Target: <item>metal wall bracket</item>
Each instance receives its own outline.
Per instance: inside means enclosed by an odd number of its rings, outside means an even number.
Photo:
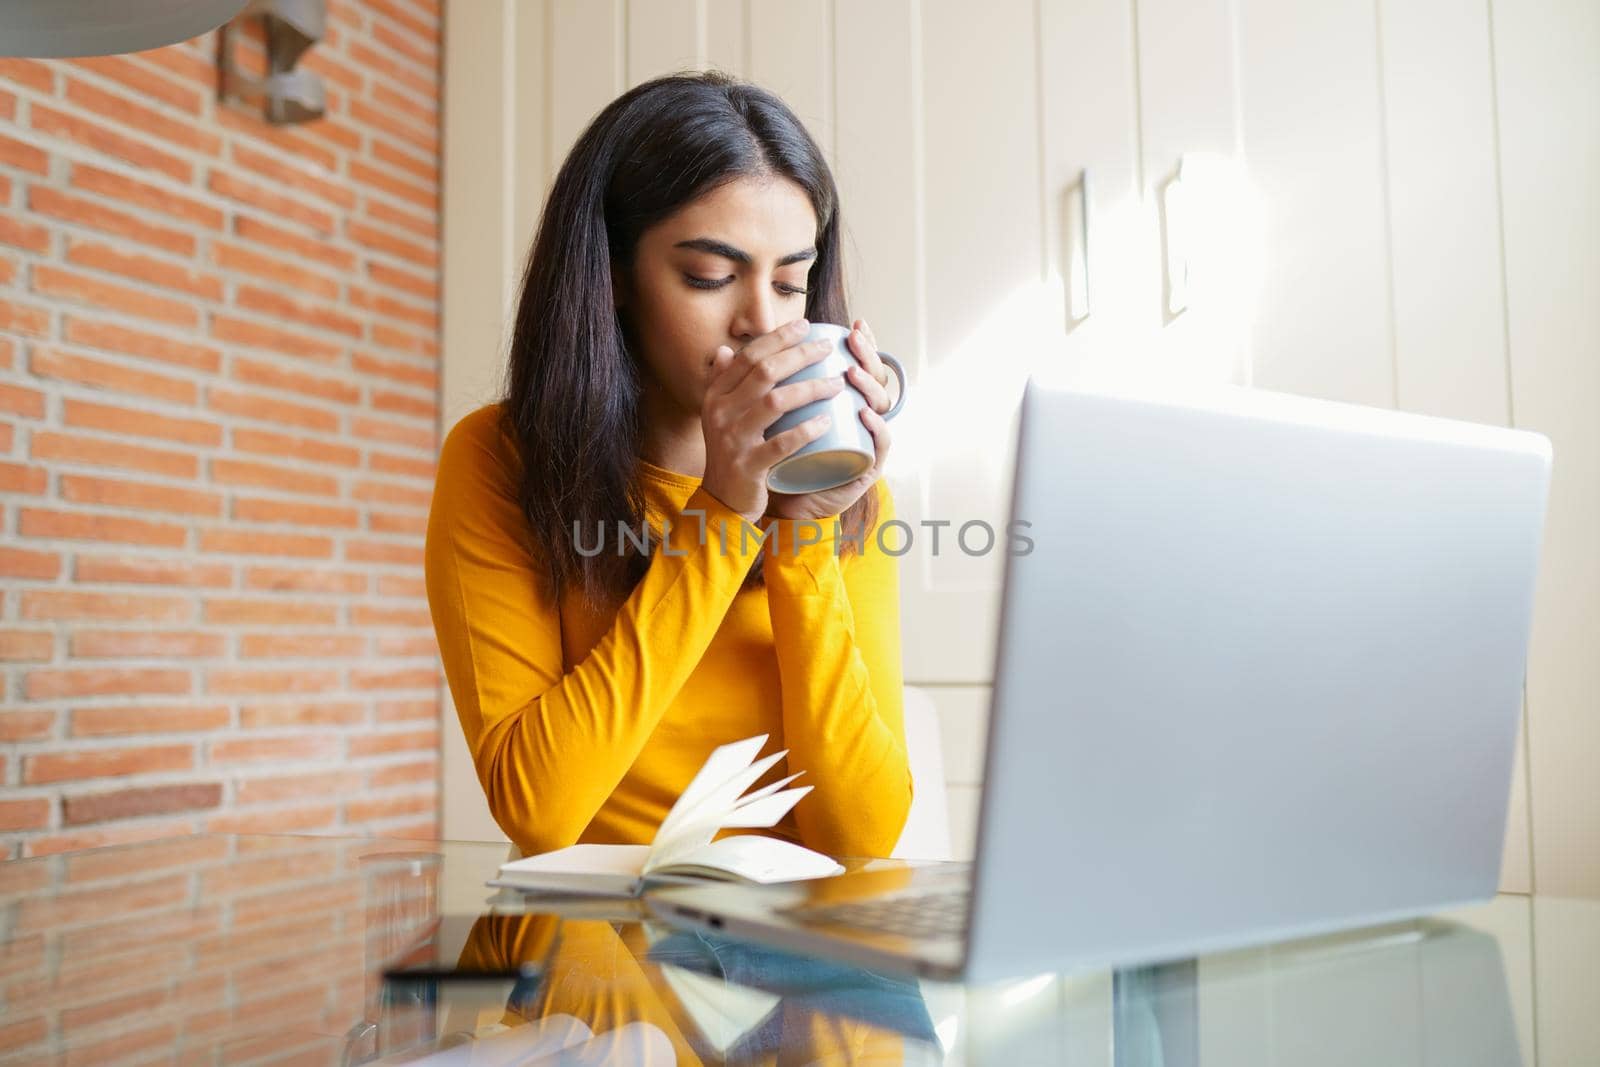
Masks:
[[[1069,330],[1086,320],[1092,312],[1092,289],[1090,275],[1090,176],[1086,167],[1065,191],[1062,204],[1064,272],[1066,285],[1065,296]]]
[[[238,17],[261,17],[267,44],[267,73],[259,79],[241,72],[234,58],[234,23],[224,26],[219,37],[219,93],[222,101],[261,99],[265,116],[270,124],[292,124],[321,118],[326,108],[324,85],[317,74],[293,69],[305,51],[324,36],[326,22],[325,0],[253,0]]]

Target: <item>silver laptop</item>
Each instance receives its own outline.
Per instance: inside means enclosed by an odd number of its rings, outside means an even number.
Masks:
[[[1233,387],[1157,396],[1100,393],[1028,381],[1020,417],[1010,517],[1030,523],[1031,553],[1007,556],[976,852],[973,863],[862,870],[826,880],[765,889],[721,886],[659,892],[651,905],[666,918],[866,965],[969,980],[1158,961],[1424,913],[1493,896],[1499,875],[1550,466],[1550,443],[1539,434]]]

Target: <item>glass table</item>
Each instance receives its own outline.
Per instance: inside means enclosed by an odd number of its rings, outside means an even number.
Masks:
[[[1486,904],[1422,919],[1110,973],[1029,976],[985,986],[920,981],[673,930],[648,918],[633,902],[534,903],[484,887],[507,851],[503,844],[268,836],[202,835],[0,863],[0,1065],[30,1063],[812,1064],[1060,1064],[1117,1067],[1384,1065],[1600,1064],[1600,901],[1504,895]]]

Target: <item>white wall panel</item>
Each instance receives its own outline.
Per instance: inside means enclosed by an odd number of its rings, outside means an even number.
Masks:
[[[1372,5],[1287,3],[1277,0],[1239,0],[1236,6],[1241,140],[1251,176],[1263,195],[1266,212],[1266,272],[1253,334],[1253,384],[1267,389],[1378,406],[1393,406],[1394,395],[1385,217],[1384,168],[1374,14]]]
[[[749,66],[749,56],[746,12],[750,0],[703,0],[705,10],[703,58],[706,66],[742,77],[746,76]]]
[[[1120,371],[1143,356],[1139,349],[1159,327],[1159,278],[1152,240],[1155,230],[1144,194],[1141,161],[1137,49],[1130,0],[1047,0],[1040,7],[1041,95],[1041,210],[1045,240],[1045,274],[1061,340],[1047,345],[1044,358],[1072,371]],[[1084,287],[1087,304],[1073,308],[1067,291],[1076,284]],[[1076,218],[1081,197],[1084,219]]]
[[[1543,898],[1535,901],[1533,954],[1538,985],[1538,1050],[1541,1063],[1579,1063],[1600,1045],[1600,969],[1594,965],[1600,942],[1592,901],[1600,895],[1600,663],[1595,651],[1600,624],[1600,377],[1600,195],[1600,6],[1586,0],[1529,0],[1493,4],[1492,17],[1513,418],[1516,425],[1548,434],[1553,446],[1552,496],[1536,601],[1527,685],[1527,723],[1534,885]]]
[[[1259,256],[1259,240],[1240,215],[1247,189],[1204,184],[1206,178],[1181,169],[1186,157],[1203,156],[1222,161],[1239,161],[1237,61],[1232,0],[1141,0],[1136,4],[1140,193],[1146,206],[1137,235],[1142,272],[1137,290],[1146,302],[1141,317],[1154,331],[1141,331],[1140,358],[1146,362],[1147,373],[1165,380],[1249,382],[1250,273],[1237,265],[1240,249]],[[1184,173],[1189,194],[1177,216],[1168,207],[1168,189]],[[1168,304],[1169,260],[1187,291],[1177,312]]]
[[[626,82],[630,87],[661,75],[699,67],[704,48],[706,11],[703,0],[632,0],[626,8]]]
[[[1600,626],[1600,472],[1600,315],[1594,298],[1600,291],[1600,68],[1600,8],[1588,3],[1529,3],[1494,6],[1494,33],[1511,371],[1511,408],[1516,425],[1548,434],[1554,449],[1551,504],[1535,608],[1533,648],[1528,677],[1528,735],[1534,833],[1533,875],[1540,892],[1600,897],[1600,658],[1594,654]]]
[[[906,670],[909,682],[982,682],[991,677],[1002,551],[980,552],[981,527],[972,526],[971,555],[958,546],[955,535],[964,523],[986,523],[1002,537],[1007,513],[1015,412],[1026,372],[1043,351],[1042,338],[1055,331],[1042,268],[1044,259],[1038,81],[1035,65],[1035,6],[1022,0],[989,4],[978,19],[963,2],[924,3],[921,21],[926,353],[919,406],[903,415],[897,430],[920,470],[922,493],[901,502],[916,537],[903,567],[904,601],[921,628],[907,645]],[[940,530],[922,523],[950,523]]]
[[[514,28],[513,10],[508,0],[484,0],[480,3],[449,5],[445,15],[445,62],[449,86],[444,98],[442,210],[442,315],[444,327],[441,360],[441,429],[446,432],[459,418],[495,397],[503,364],[502,344],[516,256],[509,190],[515,147],[507,132],[513,124],[513,100],[505,88],[514,76],[507,46]],[[442,728],[441,779],[441,829],[446,839],[499,840],[502,836],[487,810],[447,686],[441,685]]]
[[[563,159],[583,129],[602,108],[626,88],[626,0],[546,0],[552,5],[550,25],[551,41],[546,57],[550,72],[550,146],[553,159]]]
[[[834,160],[834,66],[833,3],[828,0],[785,0],[781,3],[750,3],[745,10],[748,51],[748,78],[779,94],[803,122],[831,165]]]
[[[1495,158],[1493,85],[1486,9],[1444,0],[1410,0],[1381,6],[1380,24],[1389,184],[1389,223],[1392,235],[1398,405],[1406,410],[1490,424],[1508,424],[1507,361],[1499,234],[1500,224]]]
[[[509,133],[512,169],[501,177],[503,194],[511,198],[511,276],[506,286],[509,293],[508,306],[514,307],[515,292],[529,247],[535,235],[538,219],[560,160],[551,152],[551,65],[548,59],[553,29],[553,11],[549,0],[515,0],[510,6],[509,40],[514,48],[509,97],[503,105],[510,110]]]
[[[1445,0],[1412,0],[1380,6],[1378,26],[1389,199],[1397,400],[1401,409],[1483,423],[1509,425],[1508,366],[1500,250],[1500,224],[1494,133],[1493,80],[1487,10]],[[1530,892],[1527,785],[1520,737],[1504,857],[1502,887],[1511,891]]]

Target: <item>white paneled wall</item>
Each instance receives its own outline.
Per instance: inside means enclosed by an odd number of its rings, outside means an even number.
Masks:
[[[1594,295],[1600,292],[1600,38],[1600,6],[1588,0],[1528,0],[1494,4],[1491,41],[1497,124],[1506,327],[1512,421],[1548,433],[1555,452],[1550,513],[1536,604],[1527,691],[1527,748],[1532,810],[1532,863],[1535,887],[1547,898],[1535,902],[1535,960],[1540,989],[1538,1047],[1541,1063],[1580,1063],[1600,1044],[1600,969],[1593,964],[1593,918],[1586,937],[1573,918],[1594,909],[1556,898],[1600,896],[1600,657],[1595,654],[1600,625],[1600,441],[1600,315]]]
[[[969,858],[975,850],[979,792],[984,772],[986,715],[992,687],[985,685],[944,685],[924,687],[938,708],[950,810],[952,854]]]
[[[1600,632],[1600,434],[1600,325],[1592,295],[1600,291],[1600,12],[1585,0],[1470,5],[1439,0],[1385,0],[1362,6],[1264,0],[927,0],[788,0],[479,0],[447,6],[444,407],[447,424],[495,393],[503,360],[504,318],[550,177],[584,124],[623,88],[676,68],[718,66],[782,93],[824,148],[842,192],[850,307],[908,367],[917,401],[897,423],[891,486],[918,541],[903,563],[905,675],[940,704],[956,848],[972,844],[1003,556],[965,556],[947,526],[937,555],[921,519],[1004,521],[1015,405],[1027,372],[1044,366],[1231,380],[1283,391],[1542,430],[1556,443],[1554,494],[1505,866],[1506,889],[1600,894],[1600,658],[1591,654]],[[1258,237],[1240,219],[1233,253],[1260,253],[1260,280],[1219,260],[1190,259],[1189,291],[1209,294],[1174,314],[1174,218],[1163,206],[1182,165],[1201,152],[1242,165]],[[444,827],[451,837],[491,833],[460,739],[447,730]],[[979,414],[956,436],[938,428],[958,402]],[[1086,300],[1067,300],[1087,272]],[[1088,235],[1074,207],[1082,189]]]
[[[1402,409],[1484,423],[1511,425],[1496,163],[1494,93],[1489,22],[1483,10],[1441,0],[1389,5],[1379,12],[1385,139],[1396,405]],[[1518,891],[1532,888],[1524,731],[1520,735],[1501,885]]]
[[[1600,425],[1595,414],[1600,384],[1600,195],[1600,8],[1591,2],[1531,2],[1495,5],[1492,37],[1500,153],[1504,274],[1512,410],[1516,424],[1538,428],[1552,438],[1556,456],[1543,571],[1537,596],[1528,690],[1530,771],[1534,786],[1534,868],[1541,892],[1593,897],[1600,893],[1600,790],[1600,656],[1595,655],[1600,618]]]

